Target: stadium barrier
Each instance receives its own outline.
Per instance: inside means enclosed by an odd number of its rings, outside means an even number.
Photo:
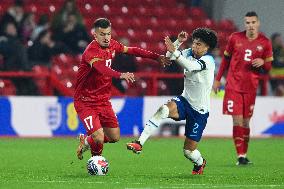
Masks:
[[[4,97],[0,97],[0,136],[3,137],[11,136],[16,137],[46,137],[75,136],[81,133],[85,133],[82,123],[79,119],[74,108],[73,99],[69,97],[34,97],[16,96]],[[113,108],[117,115],[120,125],[122,136],[136,136],[142,132],[144,124],[155,111],[172,97],[168,96],[156,97],[137,97],[115,98],[112,99]],[[256,104],[251,124],[251,133],[253,137],[274,136],[284,135],[284,98],[278,97],[264,97],[258,96],[256,100]],[[207,127],[204,132],[204,137],[231,137],[232,131],[232,121],[230,116],[222,115],[222,99],[212,98],[210,114]],[[165,119],[156,134],[163,136],[183,136],[185,121],[176,122],[170,119]]]
[[[42,79],[46,80],[45,84],[46,89],[44,90],[46,91],[44,95],[46,95],[50,96],[53,94],[52,90],[55,89],[62,95],[65,96],[73,96],[73,91],[69,88],[57,77],[55,73],[48,71],[50,72],[42,72],[38,73],[34,72],[27,72],[20,71],[16,72],[0,72],[0,79],[3,78],[16,78],[14,77],[23,78],[21,77],[27,78],[27,77],[35,79]],[[135,72],[135,77],[141,78],[145,78],[151,81],[152,85],[151,85],[147,87],[152,87],[146,91],[150,91],[150,93],[146,95],[154,96],[158,96],[158,81],[162,79],[180,79],[184,77],[184,75],[180,73],[173,73],[145,72],[137,72],[136,74]],[[260,94],[265,97],[268,93],[268,81],[271,79],[283,79],[284,77],[284,76],[275,76],[263,75],[260,79]]]

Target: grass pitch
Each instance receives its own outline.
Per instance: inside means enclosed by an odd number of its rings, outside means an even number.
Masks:
[[[259,188],[284,188],[284,138],[252,139],[250,144],[249,155],[250,160],[255,164],[241,167],[235,165],[236,159],[232,139],[203,139],[199,145],[199,149],[208,162],[204,175],[191,175],[192,163],[188,160],[184,158],[182,150],[183,142],[183,138],[164,138],[150,139],[145,145],[142,153],[138,155],[126,150],[125,143],[132,140],[131,138],[123,138],[120,142],[113,144],[105,144],[104,155],[110,163],[109,173],[105,176],[88,176],[86,169],[86,161],[90,156],[88,152],[84,154],[85,156],[82,161],[77,160],[76,155],[77,140],[73,138],[28,139],[9,138],[0,138],[0,188],[6,189],[13,188],[48,188],[52,189],[57,188],[63,189],[78,188],[83,188],[102,189],[106,188],[121,189],[119,188],[132,189],[136,188],[143,189],[154,189],[217,188],[246,188],[250,189]]]

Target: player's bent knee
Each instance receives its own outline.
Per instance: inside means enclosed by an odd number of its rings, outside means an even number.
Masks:
[[[167,105],[162,105],[158,110],[156,114],[158,114],[162,119],[163,117],[163,119],[168,117],[169,115],[169,109]]]
[[[92,138],[93,138],[95,142],[100,143],[104,143],[104,135],[103,131],[98,130],[97,132],[96,130],[96,132],[92,134]]]
[[[116,135],[116,136],[109,137],[109,143],[114,143],[119,141],[120,139],[120,135]]]

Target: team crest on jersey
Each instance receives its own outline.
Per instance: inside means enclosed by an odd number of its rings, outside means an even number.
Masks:
[[[257,51],[262,51],[263,49],[264,48],[260,45],[259,45],[256,47]]]

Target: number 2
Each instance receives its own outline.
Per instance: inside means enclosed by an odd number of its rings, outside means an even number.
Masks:
[[[196,134],[197,132],[197,130],[199,126],[196,122],[194,125],[193,132],[194,133]]]
[[[251,61],[251,58],[250,58],[252,54],[252,51],[250,49],[246,49],[245,52],[244,60],[247,61]]]
[[[233,112],[233,106],[234,102],[232,100],[228,100],[227,103],[227,108],[229,112]]]

